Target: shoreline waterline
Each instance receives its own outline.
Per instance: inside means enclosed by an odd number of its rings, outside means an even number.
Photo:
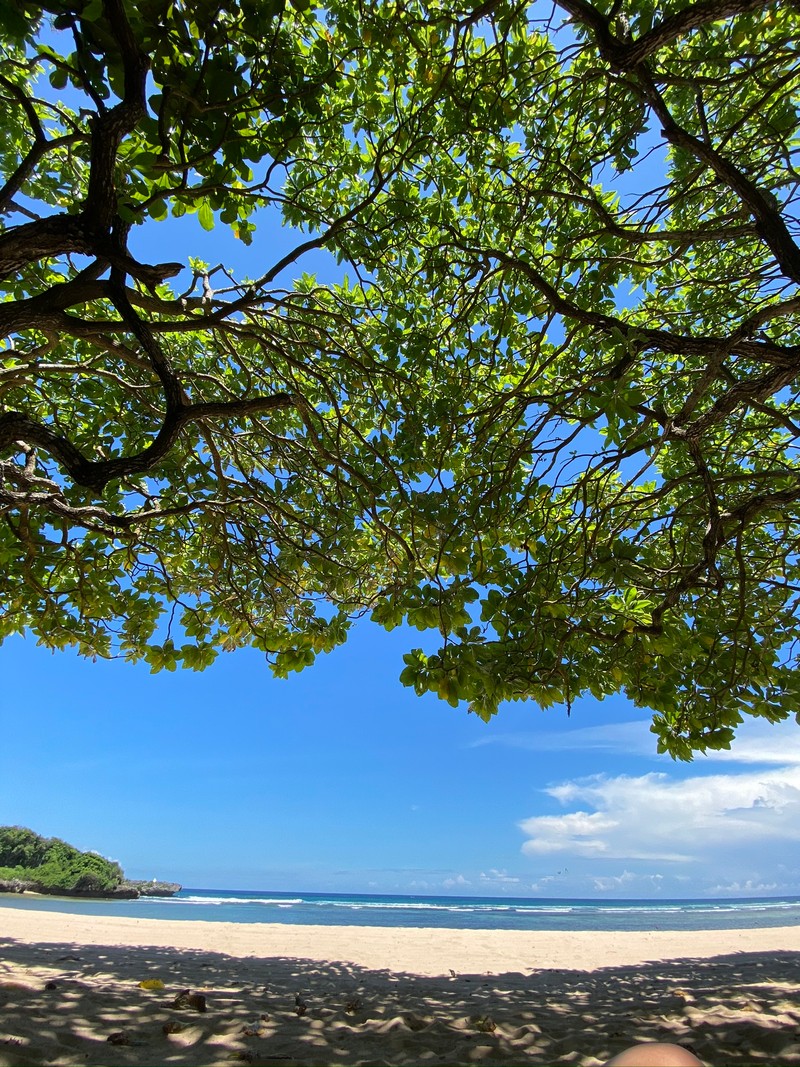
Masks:
[[[430,976],[456,973],[493,974],[528,972],[546,969],[595,970],[605,967],[637,965],[660,960],[705,959],[745,952],[800,952],[800,925],[754,929],[671,931],[532,931],[437,928],[344,926],[307,926],[294,924],[217,922],[78,915],[70,912],[33,913],[24,909],[3,909],[0,913],[0,946],[7,938],[31,943],[135,948],[150,947],[222,954],[232,957],[268,959],[274,957],[346,962],[365,968]]]

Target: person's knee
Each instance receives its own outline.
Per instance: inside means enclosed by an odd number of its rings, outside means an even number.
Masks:
[[[641,1043],[628,1048],[607,1062],[606,1067],[702,1067],[701,1061],[690,1052],[678,1045],[667,1043]]]

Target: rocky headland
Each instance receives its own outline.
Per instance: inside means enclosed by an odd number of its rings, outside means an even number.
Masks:
[[[82,851],[58,838],[45,838],[26,827],[2,826],[0,830],[0,893],[32,893],[63,897],[110,899],[134,899],[145,896],[171,896],[181,890],[180,884],[156,880],[144,881],[127,879],[118,861],[106,859],[95,851]]]
[[[134,899],[147,896],[173,896],[182,889],[180,884],[170,882],[125,880],[117,886],[104,889],[81,887],[66,888],[44,885],[34,880],[16,878],[12,879],[0,879],[0,893],[22,894],[27,892],[46,895],[103,899]]]

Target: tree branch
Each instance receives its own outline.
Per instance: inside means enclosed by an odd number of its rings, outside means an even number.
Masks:
[[[576,20],[593,31],[601,55],[616,71],[631,72],[654,52],[706,24],[770,6],[769,0],[699,0],[664,18],[641,36],[633,40],[618,37],[611,31],[612,19],[604,15],[586,0],[557,0],[558,4]]]
[[[0,190],[0,213],[8,210],[14,196],[34,170],[41,158],[50,150],[66,146],[82,139],[82,135],[77,132],[48,140],[44,132],[33,103],[23,90],[8,79],[0,75],[0,84],[4,85],[20,103],[28,118],[34,143]]]
[[[666,17],[637,39],[627,43],[624,48],[624,58],[622,64],[618,69],[631,70],[640,64],[654,52],[708,23],[718,21],[770,6],[770,2],[763,0],[700,0]]]
[[[479,252],[495,259],[505,267],[518,270],[528,278],[558,314],[583,324],[617,332],[641,350],[654,349],[673,354],[689,353],[716,358],[722,353],[735,352],[785,369],[790,367],[794,375],[800,355],[800,345],[780,346],[768,340],[756,340],[737,337],[702,336],[696,337],[643,327],[630,325],[622,319],[581,308],[561,295],[532,264],[500,249],[486,247]]]
[[[769,199],[765,193],[739,169],[710,145],[691,134],[676,122],[649,73],[640,66],[637,71],[646,99],[661,122],[664,135],[671,144],[686,150],[711,170],[719,180],[736,194],[754,219],[757,232],[769,248],[785,276],[800,285],[800,251],[773,200]]]
[[[165,458],[185,427],[198,420],[207,419],[226,420],[255,416],[294,406],[295,398],[285,393],[278,393],[268,397],[259,397],[227,402],[206,402],[184,406],[166,418],[152,443],[142,451],[132,456],[99,461],[89,461],[69,439],[53,430],[51,426],[36,421],[20,411],[7,411],[0,415],[0,451],[4,451],[21,439],[46,451],[55,458],[77,484],[100,493],[109,482],[130,475],[140,475],[152,470]]]
[[[754,219],[758,234],[770,249],[785,276],[800,285],[800,251],[782,217],[780,211],[761,189],[738,168],[706,142],[696,137],[681,126],[673,117],[644,62],[647,56],[670,41],[703,24],[767,6],[762,0],[701,0],[666,18],[636,42],[621,40],[611,32],[609,19],[585,0],[558,0],[561,6],[591,31],[600,54],[615,70],[631,72],[640,84],[643,96],[661,122],[664,135],[670,143],[687,151],[712,171],[718,179],[737,195]]]

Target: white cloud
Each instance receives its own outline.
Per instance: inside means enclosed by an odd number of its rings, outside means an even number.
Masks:
[[[800,728],[793,719],[779,724],[772,724],[762,720],[751,720],[742,724],[730,750],[722,750],[708,753],[706,758],[715,762],[733,762],[784,766],[800,765]]]
[[[552,805],[518,824],[526,838],[521,850],[538,868],[531,871],[530,890],[548,895],[615,894],[621,896],[763,895],[800,893],[800,870],[787,871],[783,865],[797,850],[800,839],[800,729],[793,719],[776,725],[750,716],[739,727],[731,749],[697,755],[693,764],[675,763],[657,754],[649,720],[513,734],[497,734],[482,741],[543,753],[564,751],[583,755],[582,769],[594,751],[605,774],[558,782],[544,790]],[[658,761],[653,773],[615,773],[641,766],[642,755]],[[553,813],[552,800],[561,811]]]
[[[505,869],[501,870],[493,868],[486,872],[481,872],[479,877],[482,883],[494,886],[501,884],[504,886],[516,885],[520,883],[521,879],[515,876],[510,876]]]
[[[473,885],[463,874],[459,874],[454,877],[447,878],[442,881],[442,886],[447,889],[459,887],[467,887]]]
[[[656,737],[649,731],[650,719],[643,721],[616,723],[607,723],[599,726],[566,728],[560,731],[498,733],[480,738],[472,742],[470,747],[480,747],[486,745],[496,745],[530,750],[538,752],[551,751],[600,750],[624,752],[637,755],[656,756]]]
[[[562,805],[578,808],[565,814],[534,816],[518,823],[527,838],[521,850],[529,856],[560,855],[585,860],[654,861],[693,866],[693,882],[707,869],[709,877],[724,871],[734,882],[746,870],[749,879],[769,884],[774,880],[766,868],[780,863],[800,839],[800,765],[791,765],[773,769],[698,775],[681,779],[662,773],[611,777],[603,775],[560,783],[544,791]]]
[[[600,876],[592,878],[592,883],[595,890],[599,892],[615,892],[625,889],[631,892],[635,891],[638,895],[644,886],[650,891],[661,891],[664,877],[661,873],[649,874],[637,874],[626,869],[618,876]]]
[[[562,884],[562,879],[559,871],[559,875],[553,875],[541,877],[530,885],[530,889],[535,893],[545,893]]]
[[[602,751],[640,757],[644,756],[663,760],[657,753],[657,739],[650,729],[651,719],[637,721],[610,723],[588,727],[566,727],[558,731],[498,733],[475,740],[471,746],[496,745],[540,752],[563,751]],[[781,765],[800,764],[800,729],[793,718],[781,723],[775,724],[748,716],[738,727],[730,750],[709,751],[696,756],[696,763],[701,766],[707,762],[735,762],[747,764]]]
[[[521,821],[520,828],[532,838],[523,845],[523,851],[529,854],[569,851],[579,855],[590,855],[608,852],[608,843],[601,835],[608,834],[617,828],[618,823],[599,812],[592,813],[578,811],[564,816],[538,816]]]
[[[749,896],[754,895],[767,895],[785,890],[787,886],[782,886],[776,882],[766,883],[748,879],[743,882],[733,882],[710,887],[709,894],[718,896],[729,895]]]

